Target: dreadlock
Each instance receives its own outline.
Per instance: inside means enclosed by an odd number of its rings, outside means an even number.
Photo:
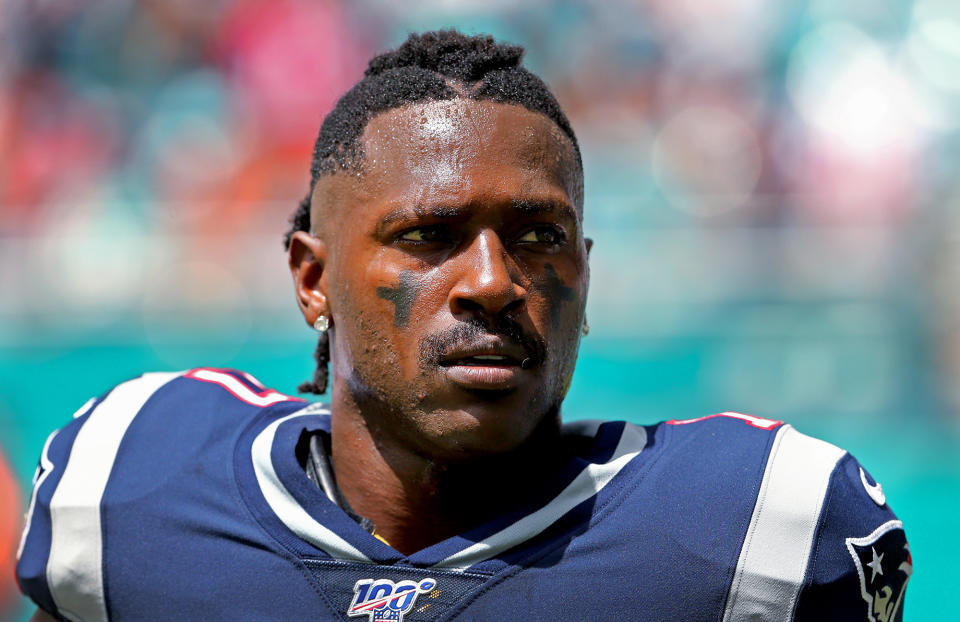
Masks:
[[[458,97],[518,105],[547,116],[567,135],[572,143],[578,177],[573,198],[578,209],[582,209],[583,198],[581,157],[577,140],[570,124],[555,98],[543,81],[520,65],[524,49],[519,46],[496,43],[490,35],[468,36],[453,29],[411,35],[400,47],[377,56],[370,61],[363,78],[341,98],[323,122],[313,151],[310,189],[291,218],[291,227],[283,239],[288,249],[293,232],[311,230],[311,196],[318,180],[339,171],[359,170],[364,158],[360,139],[369,121],[379,114],[401,106],[431,100],[450,100]],[[326,392],[329,372],[329,332],[320,335],[314,355],[317,366],[312,380],[301,384],[298,391],[319,394]]]

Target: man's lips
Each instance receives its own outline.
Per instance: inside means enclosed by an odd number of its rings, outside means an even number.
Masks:
[[[447,377],[455,383],[465,388],[483,390],[503,390],[513,388],[534,364],[532,357],[522,347],[499,340],[460,346],[442,355],[440,366]]]
[[[523,375],[528,374],[528,370],[523,369],[518,365],[490,365],[454,364],[441,367],[442,372],[449,380],[463,388],[477,390],[499,391],[508,390],[516,387],[521,380]]]
[[[446,351],[440,358],[440,365],[446,367],[457,365],[476,366],[520,366],[527,360],[526,366],[530,366],[533,362],[531,355],[522,346],[516,345],[500,339],[489,339],[481,342],[476,342],[468,344],[460,344]]]
[[[455,357],[442,360],[440,364],[444,367],[456,366],[520,366],[523,362],[511,356],[498,353],[486,352],[482,353],[460,355]]]

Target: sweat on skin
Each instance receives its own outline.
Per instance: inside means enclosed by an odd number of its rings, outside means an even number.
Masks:
[[[491,474],[510,468],[534,479],[555,460],[545,458],[559,441],[559,407],[574,370],[589,276],[579,201],[581,182],[570,141],[549,118],[519,106],[460,98],[407,105],[375,116],[362,136],[363,159],[359,170],[323,176],[312,195],[314,232],[294,235],[291,259],[300,305],[309,324],[322,312],[332,318],[332,456],[339,486],[354,510],[373,521],[379,533],[400,550],[417,550],[482,522],[515,502],[511,494],[490,488]],[[494,343],[510,359],[510,365],[466,366],[456,358]],[[532,361],[528,369],[518,365],[525,357]]]

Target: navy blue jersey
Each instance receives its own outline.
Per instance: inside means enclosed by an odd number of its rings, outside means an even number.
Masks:
[[[752,620],[900,620],[911,561],[902,526],[887,506],[882,489],[849,454],[776,421],[732,413],[642,427],[622,422],[574,422],[563,428],[579,452],[548,484],[531,491],[524,507],[410,555],[402,554],[362,528],[308,477],[295,449],[305,434],[329,433],[329,413],[324,407],[266,389],[248,375],[229,370],[197,369],[181,374],[145,374],[84,405],[70,424],[50,436],[41,457],[18,563],[19,587],[42,608],[63,619],[88,622],[170,620],[392,620],[412,622],[454,620],[670,620],[728,622]]]

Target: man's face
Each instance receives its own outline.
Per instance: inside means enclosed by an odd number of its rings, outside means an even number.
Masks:
[[[332,361],[333,403],[352,402],[363,416],[364,424],[429,456],[454,460],[515,449],[548,417],[555,419],[573,372],[583,318],[589,275],[581,218],[574,203],[579,181],[571,142],[549,118],[514,105],[459,99],[409,105],[372,118],[363,135],[364,163],[361,171],[322,177],[314,192],[312,220],[327,252],[320,282],[333,320]]]

